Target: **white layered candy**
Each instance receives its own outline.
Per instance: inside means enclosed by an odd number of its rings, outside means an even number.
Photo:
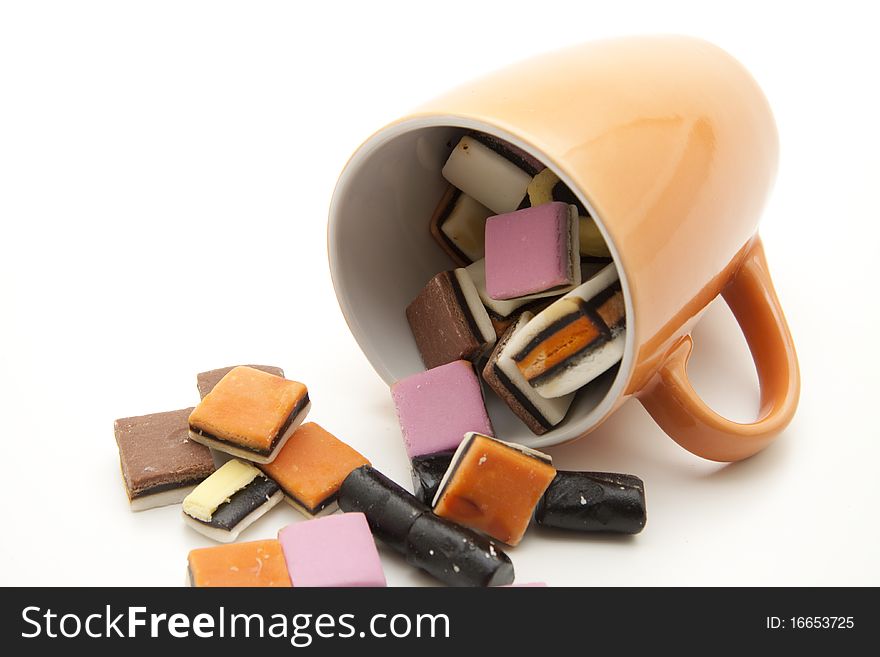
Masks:
[[[201,523],[185,514],[184,519],[185,523],[198,532],[210,539],[220,543],[231,543],[236,541],[241,533],[271,509],[282,501],[285,495],[280,490],[267,498],[265,503],[241,518],[233,528],[229,529],[214,527]]]
[[[484,257],[485,243],[485,224],[492,211],[465,193],[461,193],[456,200],[451,211],[441,225],[441,230],[454,246],[471,261],[475,261]]]
[[[260,470],[251,464],[236,459],[228,461],[200,484],[183,501],[182,511],[186,514],[204,522],[210,522],[213,514],[220,505],[228,501],[234,493],[244,488],[253,481],[256,477],[263,476]]]
[[[510,345],[516,341],[528,324],[535,316],[527,311],[522,313],[513,330],[513,334],[506,347],[502,350],[494,364],[498,367],[507,378],[512,386],[540,413],[542,419],[551,426],[556,426],[564,419],[575,397],[574,393],[552,398],[545,397],[538,393],[529,383],[522,374],[511,357]]]
[[[185,523],[208,538],[223,543],[233,542],[248,527],[284,499],[284,494],[280,487],[250,463],[234,459],[227,462],[201,483],[183,500],[182,513]]]
[[[622,359],[625,343],[625,328],[612,329],[612,338],[578,354],[551,376],[542,377],[540,382],[531,381],[531,386],[541,397],[558,398],[569,394],[584,386]],[[523,329],[513,336],[502,352],[501,357],[510,359],[515,369],[519,371],[515,364],[516,356],[528,348],[530,344],[548,331],[552,331],[554,325],[570,315],[582,312],[583,303],[588,303],[599,294],[618,281],[618,274],[614,264],[609,264],[590,279],[549,306],[533,318]]]
[[[625,331],[618,331],[610,341],[590,350],[574,365],[565,369],[559,374],[547,382],[535,387],[541,396],[555,397],[581,388],[612,367],[622,359],[625,346]]]
[[[471,137],[465,136],[460,141],[451,154],[442,170],[443,177],[456,187],[497,214],[511,212],[517,209],[525,196],[532,177],[510,161]]]
[[[490,345],[494,345],[497,337],[494,327],[488,314],[483,304],[478,290],[471,276],[466,268],[458,268],[453,271],[467,305],[467,309],[471,314],[481,334],[483,341]]]

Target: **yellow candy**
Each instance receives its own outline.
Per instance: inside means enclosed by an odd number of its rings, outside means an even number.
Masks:
[[[611,254],[600,232],[593,219],[588,216],[579,216],[579,232],[580,254],[584,256],[609,257]],[[561,180],[551,169],[545,168],[534,177],[527,190],[531,207],[554,201],[553,190]]]
[[[247,486],[257,476],[263,475],[254,465],[236,459],[227,462],[201,483],[184,499],[182,507],[184,512],[192,517],[210,523],[213,514],[219,506],[228,500],[236,492]]]
[[[580,254],[589,256],[610,257],[611,254],[606,243],[595,222],[591,217],[579,216],[579,234]]]
[[[561,180],[554,172],[547,168],[545,168],[536,175],[532,180],[527,189],[530,204],[532,207],[551,202],[554,200],[552,194],[554,187]]]

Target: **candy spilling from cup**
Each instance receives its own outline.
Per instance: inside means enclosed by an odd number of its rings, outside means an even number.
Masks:
[[[558,471],[543,448],[586,436],[630,398],[638,398],[663,431],[692,453],[718,461],[737,461],[760,452],[788,425],[797,407],[800,380],[794,345],[769,273],[756,227],[777,168],[778,142],[773,116],[758,85],[737,61],[713,45],[685,37],[645,37],[586,44],[535,58],[451,91],[374,134],[357,150],[341,174],[330,208],[328,247],[334,289],[350,329],[375,370],[389,384],[413,478],[413,495],[375,469],[365,457],[315,423],[302,424],[312,405],[306,387],[265,366],[225,368],[198,375],[202,401],[196,408],[116,421],[116,434],[126,489],[133,511],[183,501],[184,522],[207,538],[232,544],[191,552],[187,579],[194,586],[383,586],[385,579],[374,536],[413,565],[448,585],[507,586],[514,580],[513,563],[500,545],[517,546],[532,525],[581,532],[640,533],[646,522],[644,483],[630,474]],[[742,329],[755,361],[761,392],[759,416],[751,423],[732,423],[704,404],[686,376],[692,328],[709,304],[722,295]],[[279,530],[278,540],[236,544],[237,537],[284,499],[310,519]],[[229,460],[215,471],[218,454]]]
[[[374,133],[357,149],[341,173],[329,208],[328,251],[335,293],[353,335],[376,372],[387,384],[461,358],[474,363],[493,392],[486,395],[490,419],[505,440],[541,449],[579,439],[595,430],[629,399],[638,399],[664,432],[695,455],[718,461],[735,461],[752,456],[770,444],[792,419],[799,398],[799,371],[793,342],[769,274],[757,224],[773,184],[778,158],[778,135],[766,97],[740,62],[711,44],[683,36],[624,38],[584,44],[532,58],[452,89]],[[686,375],[693,328],[709,305],[720,296],[728,303],[749,345],[758,373],[762,399],[753,422],[731,422],[703,402]]]
[[[452,586],[505,586],[514,583],[514,564],[500,545],[516,546],[531,523],[581,532],[638,533],[645,524],[644,485],[631,475],[557,472],[546,454],[493,438],[476,374],[468,361],[456,361],[401,382],[393,391],[406,448],[413,459],[413,480],[424,482],[413,495],[375,469],[365,457],[315,422],[302,423],[311,407],[307,386],[284,378],[280,368],[240,365],[197,375],[201,401],[195,408],[116,420],[115,431],[125,488],[132,511],[180,503],[183,523],[208,539],[225,545],[190,551],[186,579],[190,586],[328,587],[385,586],[386,580],[374,536],[400,554],[409,564]],[[238,538],[284,500],[308,519],[279,529],[277,539],[238,543]],[[450,404],[462,409],[461,426],[437,418]]]

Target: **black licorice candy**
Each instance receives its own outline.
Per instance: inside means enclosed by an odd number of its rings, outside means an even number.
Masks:
[[[362,512],[375,536],[403,555],[410,564],[429,573],[449,586],[492,586],[510,584],[514,578],[513,566],[508,556],[490,539],[433,514],[427,506],[407,491],[370,466],[362,466],[352,471],[341,486],[338,499],[339,507],[344,511]]]
[[[421,515],[413,524],[406,539],[406,558],[408,563],[427,572],[450,586],[501,586],[511,584],[514,580],[514,569],[510,558],[490,539],[430,513]]]
[[[405,555],[406,547],[406,537],[416,519],[421,515],[430,511],[428,507],[400,486],[369,465],[365,465],[355,469],[346,478],[341,485],[338,496],[338,505],[344,512],[362,512],[366,517],[371,530],[375,536],[400,553]]]
[[[445,473],[452,461],[454,451],[445,451],[416,457],[411,460],[413,484],[415,496],[427,505],[431,505]]]
[[[556,476],[538,503],[535,513],[535,521],[542,526],[585,532],[603,532],[633,534],[639,533],[645,527],[646,513],[644,484],[641,479],[632,475],[609,473],[558,471]]]
[[[277,483],[272,480],[262,476],[257,476],[247,485],[233,494],[228,501],[220,505],[213,514],[210,521],[196,520],[208,526],[224,531],[231,532],[237,527],[249,516],[275,497],[281,490]]]

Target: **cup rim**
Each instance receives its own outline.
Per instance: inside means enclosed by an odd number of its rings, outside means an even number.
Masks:
[[[581,438],[602,424],[624,398],[635,369],[635,349],[636,319],[625,264],[602,219],[581,189],[558,162],[530,141],[503,127],[467,116],[429,113],[401,118],[377,130],[354,151],[342,169],[333,191],[329,208],[327,228],[327,247],[329,268],[336,298],[349,329],[371,366],[389,387],[396,379],[378,359],[378,355],[369,353],[365,347],[368,342],[361,338],[367,335],[360,325],[337,274],[339,199],[343,197],[352,175],[373,152],[403,134],[426,128],[454,128],[476,130],[504,140],[524,150],[553,171],[569,188],[589,212],[606,242],[617,270],[623,293],[627,325],[623,356],[617,373],[609,389],[587,416],[576,423],[578,427],[564,419],[561,426],[543,435],[530,436],[528,441],[522,442],[530,447],[546,447],[563,444]]]

